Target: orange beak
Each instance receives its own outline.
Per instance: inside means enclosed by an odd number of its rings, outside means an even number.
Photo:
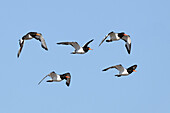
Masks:
[[[134,70],[132,71],[136,72],[138,71]]]
[[[68,76],[66,76],[66,78],[71,78]]]
[[[90,48],[89,48],[89,50],[94,50]]]
[[[124,36],[129,36],[126,34],[124,34]]]
[[[38,36],[42,36],[41,35],[37,33],[36,35]]]

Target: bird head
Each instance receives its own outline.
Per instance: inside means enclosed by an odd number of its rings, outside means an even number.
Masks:
[[[123,32],[119,33],[118,32],[118,36],[121,38],[124,36],[129,36]]]

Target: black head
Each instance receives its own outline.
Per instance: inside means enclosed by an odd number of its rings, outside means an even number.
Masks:
[[[120,33],[118,33],[118,35],[121,39],[123,36],[127,36],[128,35],[123,32]]]
[[[29,33],[32,37],[36,38],[38,36],[39,37],[43,34],[35,32],[29,32],[28,35]]]
[[[86,53],[87,52],[90,50],[94,50],[89,47],[83,47],[83,49]]]
[[[136,72],[136,70],[135,70],[137,67],[137,65],[132,65],[134,66],[129,67],[127,70],[130,75],[132,72]]]
[[[60,76],[62,80],[64,79],[66,80],[70,78],[71,78],[71,77],[70,73],[66,73],[61,75]]]

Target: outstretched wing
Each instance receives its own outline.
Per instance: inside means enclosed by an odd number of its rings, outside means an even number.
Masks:
[[[115,68],[121,72],[123,72],[125,68],[120,64],[121,65],[118,65],[112,66],[102,70],[103,71],[107,71],[109,69]]]
[[[57,76],[55,72],[54,71],[44,77],[38,84],[38,85],[48,76],[52,78],[53,79],[51,80],[56,79]]]
[[[61,42],[56,44],[69,45],[73,46],[76,50],[79,50],[81,48],[79,44],[76,42]]]
[[[50,75],[46,75],[38,84],[38,85],[48,76]]]
[[[24,40],[22,40],[22,42],[20,44],[20,48],[17,54],[18,59],[19,57],[21,52],[24,44]]]
[[[131,48],[131,39],[129,35],[127,36],[123,36],[122,39],[123,40],[126,42],[125,46],[129,54],[130,54]]]
[[[46,43],[43,37],[41,35],[40,38],[42,48],[45,48],[43,49],[48,50]]]
[[[86,48],[87,47],[89,43],[90,43],[95,39],[93,39],[91,40],[84,45],[85,46],[82,46]]]
[[[109,35],[110,34],[106,35],[99,45],[100,46],[105,40]]]
[[[130,44],[126,43],[125,46],[129,54],[130,54],[131,48],[131,42]]]
[[[70,85],[71,77],[70,73],[65,73],[65,75],[69,77],[67,77],[66,85],[69,86]]]
[[[108,33],[104,38],[99,45],[99,46],[104,42],[107,37],[114,34],[113,30],[112,32]]]

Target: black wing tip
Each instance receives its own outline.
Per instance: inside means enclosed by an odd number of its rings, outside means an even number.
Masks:
[[[128,51],[128,54],[130,54],[130,51]]]
[[[137,68],[137,65],[136,64],[132,66],[136,67],[134,68]]]
[[[46,50],[47,52],[48,50],[48,48],[43,46],[42,44],[42,48]]]
[[[95,39],[92,39],[88,42],[90,43]]]
[[[19,54],[17,54],[17,58],[19,58]]]
[[[67,84],[68,88],[70,84],[66,82],[66,86]]]
[[[107,34],[110,35],[110,34],[115,32],[112,31]]]
[[[48,50],[48,48],[42,46],[42,48],[44,48],[47,52]]]
[[[58,44],[62,44],[66,42],[57,42],[59,43],[55,43]]]
[[[107,69],[103,69],[102,71],[107,71]]]
[[[128,49],[127,45],[125,45],[125,46],[127,50],[128,54],[130,54],[131,50]],[[130,46],[130,48],[131,48],[131,47]]]
[[[127,48],[127,51],[129,55],[131,51]]]

